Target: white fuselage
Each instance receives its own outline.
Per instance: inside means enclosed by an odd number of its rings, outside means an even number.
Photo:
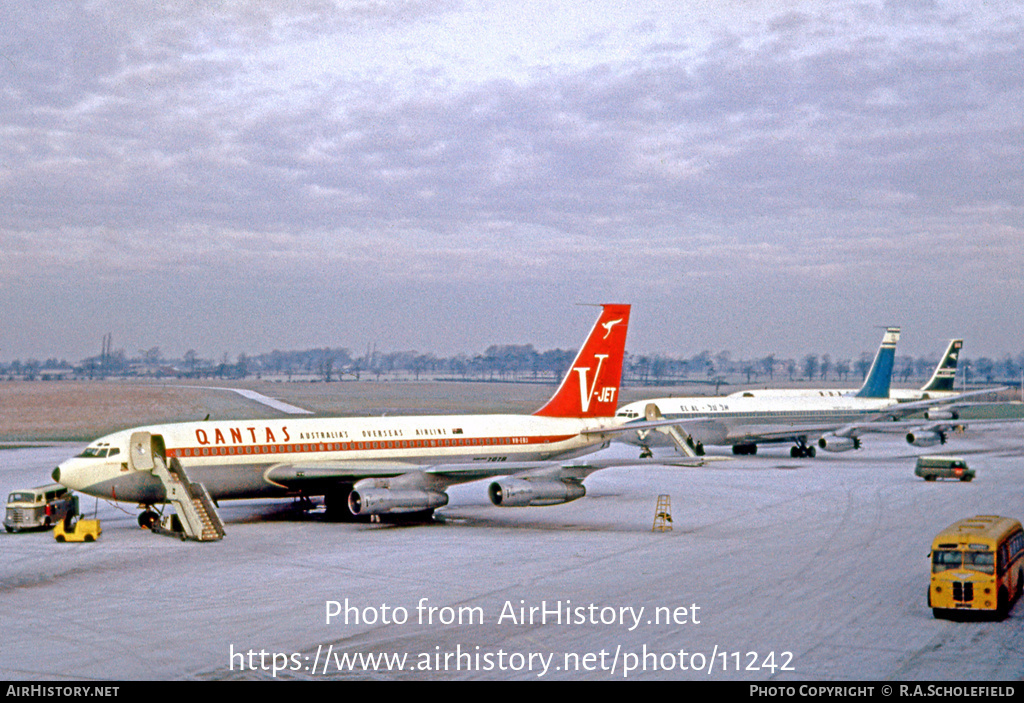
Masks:
[[[142,503],[162,502],[164,489],[151,471],[133,471],[128,458],[130,437],[141,430],[162,438],[167,459],[178,458],[192,480],[203,483],[213,499],[268,497],[300,493],[275,482],[268,474],[275,469],[308,467],[311,474],[323,467],[351,466],[353,476],[394,476],[429,465],[464,465],[466,481],[497,472],[473,471],[472,467],[504,462],[540,461],[573,457],[595,451],[606,442],[606,438],[581,434],[582,430],[618,424],[609,418],[593,419],[539,417],[530,415],[442,415],[432,416],[258,420],[176,423],[124,430],[95,440],[81,456],[69,459],[58,467],[59,481],[67,487],[92,495]]]
[[[784,395],[772,397],[672,397],[638,401],[622,406],[615,417],[626,422],[644,422],[646,406],[654,404],[665,419],[685,421],[684,429],[694,440],[706,445],[730,445],[789,441],[801,438],[812,440],[823,434],[837,430],[855,422],[869,421],[878,413],[897,404],[895,399],[867,399],[844,396],[795,396]],[[641,430],[634,433],[625,433],[620,437],[628,443],[647,446],[672,445],[671,439],[661,431]]]
[[[762,389],[751,389],[733,392],[725,398],[793,398],[816,397],[836,398],[843,397],[854,397],[859,389],[826,389],[792,388],[766,388]],[[904,402],[912,402],[924,400],[931,398],[943,398],[957,395],[957,391],[923,391],[919,389],[890,389],[889,399]]]

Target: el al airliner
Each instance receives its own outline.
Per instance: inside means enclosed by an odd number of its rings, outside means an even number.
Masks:
[[[968,397],[993,392],[989,390],[904,402],[890,395],[891,377],[899,328],[888,328],[862,389],[854,394],[745,392],[722,397],[670,397],[636,401],[620,408],[617,417],[636,429],[618,436],[621,441],[641,446],[641,457],[650,457],[653,446],[673,446],[681,453],[692,456],[703,454],[703,446],[731,446],[734,455],[754,455],[759,444],[792,443],[791,457],[813,457],[816,453],[815,445],[830,452],[842,452],[860,448],[862,434],[902,432],[910,444],[924,447],[945,442],[948,433],[958,425],[956,413],[944,408]],[[923,420],[902,420],[920,413],[926,414]]]

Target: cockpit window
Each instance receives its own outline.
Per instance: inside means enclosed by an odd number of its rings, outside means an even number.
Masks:
[[[78,456],[81,458],[102,458],[108,456],[108,448],[104,447],[88,447]]]

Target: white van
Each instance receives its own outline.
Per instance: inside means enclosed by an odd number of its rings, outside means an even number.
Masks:
[[[78,514],[78,499],[64,486],[55,483],[28,489],[17,490],[10,493],[8,498],[4,525],[7,532],[16,532],[29,529],[52,527],[66,518]]]

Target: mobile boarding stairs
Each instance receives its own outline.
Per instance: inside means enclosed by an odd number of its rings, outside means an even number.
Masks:
[[[176,457],[172,457],[169,462],[165,459],[162,438],[153,436],[146,432],[132,433],[130,444],[130,460],[134,470],[148,470],[161,481],[165,491],[166,499],[174,508],[175,512],[165,516],[150,527],[154,532],[179,537],[183,540],[206,541],[217,541],[225,536],[224,525],[204,484],[190,480],[184,468]]]

